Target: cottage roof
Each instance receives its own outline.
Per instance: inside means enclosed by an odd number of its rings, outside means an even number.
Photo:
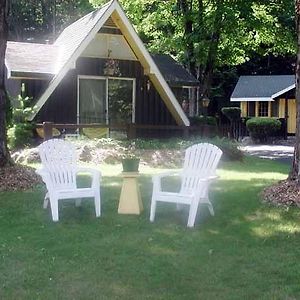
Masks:
[[[9,41],[7,44],[6,57],[6,66],[10,73],[10,77],[18,76],[19,77],[41,78],[45,77],[50,76],[57,73],[58,71],[57,59],[60,55],[60,51],[59,47],[52,45],[45,44],[31,43],[13,42]]]
[[[230,101],[273,101],[277,97],[289,91],[295,87],[295,75],[258,75],[256,76],[240,76],[240,77],[231,96]]]
[[[167,82],[172,86],[197,86],[199,85],[199,81],[192,75],[179,63],[173,59],[170,55],[162,54],[153,54],[152,56],[154,60]]]

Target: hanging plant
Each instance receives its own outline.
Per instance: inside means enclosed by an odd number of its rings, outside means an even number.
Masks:
[[[110,76],[116,75],[117,76],[121,76],[121,74],[119,66],[119,62],[111,58],[109,58],[105,63],[104,67],[104,71],[103,69],[105,75]]]

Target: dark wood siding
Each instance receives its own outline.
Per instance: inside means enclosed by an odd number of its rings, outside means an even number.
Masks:
[[[104,76],[103,71],[105,60],[94,58],[78,58],[76,65],[76,69],[69,71],[65,77],[50,97],[38,114],[36,118],[39,122],[43,121],[66,122],[76,123],[77,117],[77,75]],[[176,123],[173,117],[168,110],[165,104],[152,84],[147,85],[149,78],[144,75],[144,71],[140,63],[136,61],[126,61],[120,60],[119,64],[121,76],[119,77],[136,78],[136,124],[142,124],[165,125],[175,125]],[[148,85],[150,88],[148,91]]]

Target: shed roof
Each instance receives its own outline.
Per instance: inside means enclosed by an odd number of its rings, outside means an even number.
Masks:
[[[192,75],[179,63],[173,59],[170,55],[164,54],[152,54],[152,56],[154,60],[167,82],[172,86],[197,86],[200,84],[198,80]]]
[[[60,51],[59,47],[54,45],[33,43],[13,42],[9,41],[7,43],[6,58],[5,56],[7,69],[9,70],[11,77],[13,77],[18,74],[20,76],[25,77],[30,76],[32,79],[32,74],[35,74],[33,78],[41,78],[53,75],[57,73],[59,67],[57,63],[58,59],[60,55]]]
[[[230,100],[233,101],[273,101],[277,97],[294,88],[295,88],[295,75],[258,75],[256,76],[241,76],[238,81],[232,94]]]

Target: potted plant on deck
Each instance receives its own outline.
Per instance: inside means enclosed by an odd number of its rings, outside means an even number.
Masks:
[[[140,158],[137,156],[136,151],[135,144],[136,143],[132,142],[125,147],[124,154],[122,158],[123,173],[124,172],[138,172],[139,170],[139,166]]]

